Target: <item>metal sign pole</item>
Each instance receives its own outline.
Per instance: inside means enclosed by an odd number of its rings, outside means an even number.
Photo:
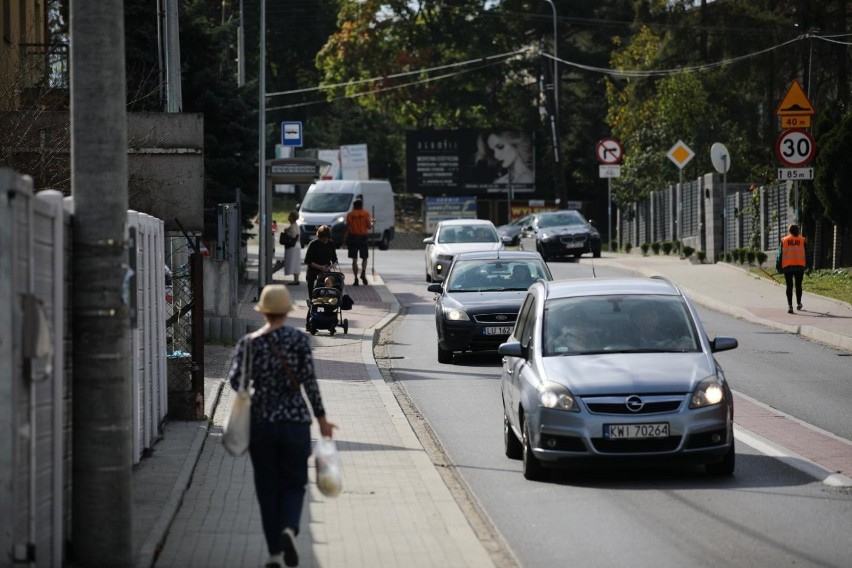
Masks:
[[[611,187],[612,183],[611,178],[607,178],[608,180],[608,233],[608,237],[607,246],[609,251],[612,252],[612,246],[611,248],[612,238],[612,208]]]

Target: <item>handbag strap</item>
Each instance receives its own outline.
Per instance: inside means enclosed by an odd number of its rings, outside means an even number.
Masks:
[[[244,349],[241,367],[239,391],[244,393],[247,389],[247,385],[250,378],[249,376],[251,372],[251,339],[250,337],[246,339],[246,343]]]
[[[270,342],[269,345],[274,354],[278,359],[284,369],[290,380],[294,390],[300,390],[299,382],[297,380],[283,358],[280,353],[275,346],[274,342]]]

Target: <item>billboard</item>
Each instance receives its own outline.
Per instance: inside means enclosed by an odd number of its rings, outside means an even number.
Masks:
[[[518,130],[497,128],[485,130],[462,129],[456,130],[429,130],[407,131],[406,136],[406,165],[407,187],[409,192],[427,195],[445,194],[485,196],[489,194],[504,194],[511,190],[514,194],[535,192],[535,165],[532,135]]]

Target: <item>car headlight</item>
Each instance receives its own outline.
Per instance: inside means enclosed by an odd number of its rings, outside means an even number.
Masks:
[[[539,395],[539,401],[542,406],[547,408],[572,412],[579,412],[579,407],[573,395],[563,386],[554,384],[545,384]]]
[[[336,218],[335,218],[333,222],[335,224],[337,224],[344,223],[346,219],[345,218],[344,216],[340,216]]]
[[[543,242],[548,242],[551,240],[551,236],[548,234],[544,233],[540,235],[540,240]]]
[[[693,394],[690,404],[690,408],[700,408],[717,404],[723,402],[725,398],[725,393],[723,381],[720,377],[713,375],[706,378],[700,381]]]
[[[466,312],[462,310],[453,308],[444,308],[444,315],[445,319],[452,321],[470,321],[470,319]]]

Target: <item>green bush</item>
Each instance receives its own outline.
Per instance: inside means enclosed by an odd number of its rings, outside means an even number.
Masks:
[[[730,263],[734,260],[733,256],[731,252],[723,252],[721,256],[723,261],[726,262]]]
[[[704,251],[697,251],[696,256],[701,263],[704,263],[706,259],[706,252]]]
[[[734,262],[738,262],[738,263],[742,262],[742,249],[736,248],[731,251],[731,252]]]
[[[756,258],[756,254],[754,250],[747,250],[746,253],[746,259],[749,265],[753,265]]]
[[[690,258],[691,256],[695,251],[694,247],[688,246],[684,246],[682,250],[682,251],[684,258]]]
[[[677,254],[681,253],[681,249],[682,245],[680,241],[676,239],[671,240],[673,247],[673,252]]]
[[[761,251],[757,251],[756,254],[756,258],[758,262],[758,265],[761,266],[767,261],[768,257],[768,256],[765,252]]]
[[[632,244],[628,242],[629,243],[625,243],[624,247],[625,253],[630,254],[631,250],[632,250],[633,246]]]
[[[649,248],[650,248],[650,244],[646,242],[645,242],[640,245],[640,248],[642,251],[643,256],[647,256]]]
[[[612,240],[610,244],[610,249],[609,247],[610,252],[617,252],[619,248],[618,243],[616,240]]]
[[[654,242],[651,246],[652,251],[653,250],[654,255],[659,255],[660,253],[661,247],[661,243],[659,242]]]
[[[665,255],[670,255],[674,247],[674,243],[666,241],[662,243],[662,249]]]

